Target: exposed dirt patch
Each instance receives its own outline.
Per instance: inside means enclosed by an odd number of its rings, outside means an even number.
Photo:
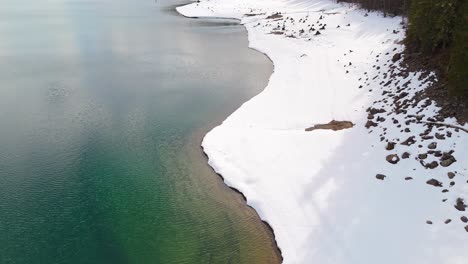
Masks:
[[[326,124],[319,124],[315,125],[312,127],[306,128],[305,131],[312,131],[318,129],[326,129],[335,131],[352,128],[354,125],[352,122],[348,121],[339,121],[333,120]]]
[[[266,13],[247,13],[249,14],[244,14],[245,17],[249,17],[263,15]]]
[[[276,13],[271,15],[267,17],[265,18],[267,19],[278,19],[284,17],[280,14],[282,13]]]

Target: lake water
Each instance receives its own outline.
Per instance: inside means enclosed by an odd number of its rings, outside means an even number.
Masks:
[[[221,180],[208,166],[199,145],[203,135],[242,104],[265,87],[273,67],[266,57],[247,48],[247,36],[243,27],[230,20],[195,20],[183,18],[175,13],[174,7],[183,2],[142,0],[0,0],[0,263],[114,263],[277,263],[278,255],[271,234],[252,209],[246,206],[240,195],[226,187]]]

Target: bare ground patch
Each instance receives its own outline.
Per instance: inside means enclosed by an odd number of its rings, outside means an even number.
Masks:
[[[354,125],[352,122],[348,121],[339,121],[333,120],[326,124],[318,124],[311,127],[305,129],[305,131],[312,131],[318,129],[324,129],[336,131],[346,129],[352,128]]]

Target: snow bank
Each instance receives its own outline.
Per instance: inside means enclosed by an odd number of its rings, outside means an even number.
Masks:
[[[249,202],[272,227],[286,263],[381,264],[442,264],[468,264],[468,231],[460,217],[468,214],[453,207],[457,198],[468,199],[468,144],[466,132],[439,126],[429,130],[427,124],[418,122],[430,120],[437,114],[438,107],[425,100],[408,102],[403,98],[411,98],[430,84],[430,78],[417,73],[399,74],[400,65],[393,56],[404,48],[399,43],[403,37],[399,18],[386,18],[376,13],[367,13],[351,5],[340,5],[326,0],[292,1],[264,0],[203,0],[177,9],[181,14],[191,17],[226,17],[240,19],[248,30],[250,47],[266,54],[272,59],[275,67],[268,85],[263,92],[247,102],[220,125],[207,134],[202,145],[209,158],[209,164],[224,177],[227,184],[243,192]],[[353,128],[339,131],[325,130],[304,131],[313,125],[327,123],[333,120],[346,120],[355,123]],[[386,161],[386,155],[397,154],[401,159],[396,165]],[[446,167],[439,165],[448,156],[455,158],[456,162]],[[436,187],[425,183],[432,178],[437,179],[444,187]],[[406,138],[415,135],[415,144],[401,144]],[[378,113],[367,113],[369,106],[379,109]],[[426,165],[437,160],[438,167],[431,169]],[[386,150],[388,142],[396,142],[394,149]],[[386,174],[385,180],[376,179],[376,174]],[[456,175],[452,180],[446,175],[451,171]],[[432,142],[438,143],[435,149],[427,147]],[[398,111],[400,102],[405,105],[404,111]],[[457,125],[454,119],[443,122]],[[403,152],[410,154],[409,158],[403,159]],[[427,158],[417,155],[429,153]],[[445,225],[447,219],[453,220]]]

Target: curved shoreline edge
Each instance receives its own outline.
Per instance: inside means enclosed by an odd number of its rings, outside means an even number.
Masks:
[[[268,221],[262,218],[254,207],[248,203],[248,200],[245,194],[233,185],[228,184],[222,174],[216,171],[214,167],[210,166],[212,170],[224,183],[228,188],[240,195],[246,204],[246,206],[254,210],[257,215],[262,223],[269,231],[272,237],[272,242],[277,250],[278,257],[282,263],[283,261],[283,257],[281,249],[278,245],[275,234],[274,230]],[[179,14],[186,18],[193,19],[228,19],[238,21],[241,26],[242,24],[242,19],[229,17],[202,16],[189,16],[178,10],[179,7],[190,5],[191,4],[179,6],[178,5],[175,9]],[[249,48],[258,52],[263,55],[272,63],[273,67],[273,73],[274,71],[274,63],[272,59],[265,53],[255,48],[249,47]],[[201,141],[200,147],[204,156],[205,156],[207,161],[210,159],[203,146]],[[248,34],[248,29],[244,26],[244,27]]]
[[[239,194],[246,204],[245,205],[255,211],[255,212],[264,226],[270,231],[271,235],[272,242],[275,246],[277,250],[278,257],[281,261],[282,263],[283,259],[281,248],[278,245],[274,231],[274,230],[270,224],[259,215],[255,208],[248,204],[248,200],[244,193],[243,193],[239,190],[233,186],[227,184],[225,181],[224,177],[214,169],[214,168],[210,166],[210,167],[215,174],[220,178],[227,187],[236,193]],[[206,158],[208,160],[209,160],[209,156],[207,154],[204,150],[203,146],[200,146],[202,152]]]
[[[422,72],[404,72],[401,61],[392,62],[394,56],[405,48],[400,44],[404,36],[399,17],[385,18],[377,13],[367,13],[350,5],[340,5],[327,0],[303,0],[295,1],[273,0],[203,0],[177,9],[185,17],[227,18],[240,20],[248,31],[249,47],[263,53],[273,62],[274,70],[267,87],[259,94],[245,103],[222,123],[207,134],[201,144],[209,164],[231,189],[237,190],[248,198],[247,202],[273,230],[277,245],[281,251],[284,263],[331,263],[336,264],[457,263],[457,259],[468,260],[468,241],[460,220],[445,226],[446,219],[457,219],[462,215],[451,206],[459,197],[467,198],[467,190],[462,185],[467,175],[468,147],[467,137],[459,134],[437,141],[439,151],[455,151],[460,162],[430,170],[417,156],[428,152],[426,139],[417,139],[418,144],[403,144],[408,136],[425,134],[426,138],[437,136],[435,131],[429,131],[427,126],[408,119],[410,115],[431,118],[437,115],[438,107],[424,100],[416,102],[401,112],[395,111],[395,98],[416,96],[431,84]],[[447,193],[427,188],[426,179],[455,172],[457,184]],[[305,132],[306,128],[333,120],[349,121],[357,125],[349,130]],[[413,158],[393,163],[385,160],[385,156],[400,155],[403,151]],[[381,173],[389,176],[383,182],[374,178]],[[428,218],[443,225],[425,225]],[[456,124],[456,120],[448,119],[446,123]],[[449,135],[457,131],[443,131]],[[390,150],[385,146],[394,144]],[[408,183],[407,176],[414,180]],[[279,12],[281,16],[271,17]],[[373,122],[375,114],[378,123]]]

